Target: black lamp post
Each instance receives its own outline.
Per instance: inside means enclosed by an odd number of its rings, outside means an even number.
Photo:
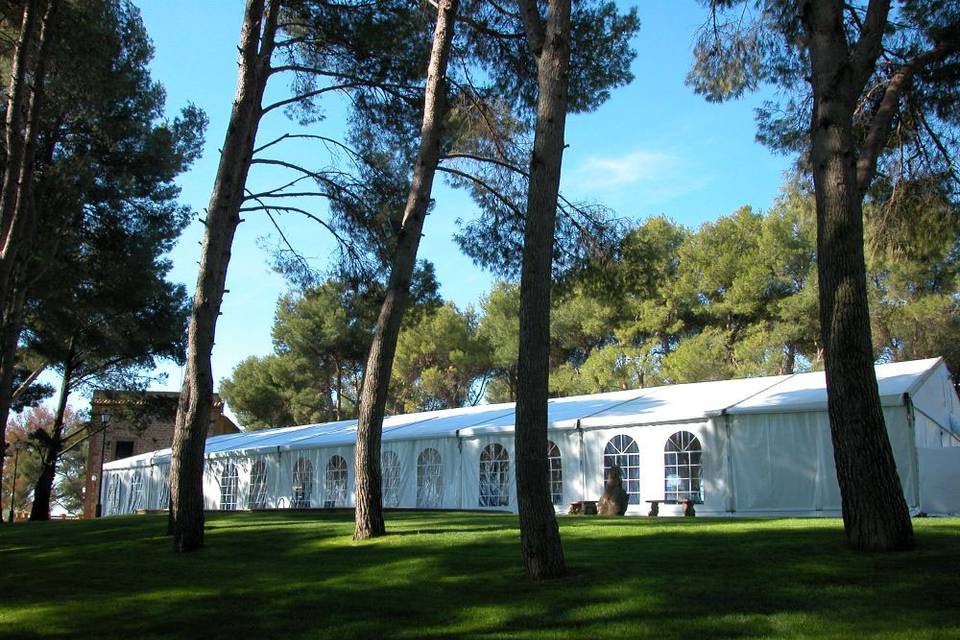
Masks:
[[[98,490],[95,517],[98,518],[102,516],[102,500],[103,478],[103,472],[105,453],[105,449],[107,430],[110,420],[110,413],[103,413],[101,416],[102,427],[101,434],[101,450],[98,481]]]
[[[13,443],[14,455],[14,468],[13,472],[12,483],[8,521],[11,525],[15,519],[15,509],[16,485],[18,470],[18,462],[19,452],[22,445],[21,441],[18,440]]]

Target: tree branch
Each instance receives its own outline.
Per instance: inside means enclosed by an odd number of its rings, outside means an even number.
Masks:
[[[884,29],[886,25],[890,7],[890,0],[870,0],[860,32],[860,36],[852,52],[852,64],[856,78],[855,83],[856,88],[864,86],[875,69],[876,62],[882,50],[882,42]]]
[[[535,57],[539,59],[542,52],[545,41],[545,25],[539,11],[537,0],[518,0],[518,4],[526,33],[528,44]]]
[[[16,400],[36,379],[46,368],[48,364],[44,363],[32,371],[24,381],[17,388],[11,395],[11,401]]]
[[[918,71],[930,64],[940,60],[960,50],[960,40],[955,40],[938,45],[933,49],[917,56],[897,70],[890,79],[882,98],[871,120],[857,163],[857,183],[861,196],[866,192],[875,174],[877,161],[889,134],[890,125],[899,106],[901,97]]]
[[[265,115],[271,111],[284,106],[298,102],[332,91],[343,90],[353,88],[357,88],[358,84],[353,83],[347,84],[333,85],[294,96],[271,104],[261,109],[261,115]]]
[[[508,208],[520,219],[524,219],[524,213],[497,190],[493,188],[484,181],[473,175],[448,167],[438,166],[437,170],[469,180],[473,182],[488,192]]]

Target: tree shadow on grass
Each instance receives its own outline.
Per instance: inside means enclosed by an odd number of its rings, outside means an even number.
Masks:
[[[840,526],[819,521],[621,520],[561,521],[570,576],[541,585],[527,581],[521,569],[515,517],[463,514],[407,514],[388,523],[397,534],[361,545],[339,540],[353,531],[350,518],[250,518],[231,515],[215,517],[215,539],[201,552],[183,557],[157,544],[166,520],[110,527],[111,551],[101,544],[44,538],[48,532],[37,530],[33,553],[18,553],[4,570],[18,587],[8,603],[0,604],[0,618],[13,637],[437,637],[559,637],[742,638],[825,633],[834,636],[956,634],[957,576],[960,535],[954,526],[919,529],[920,549],[903,555],[858,554],[845,548]],[[70,573],[84,573],[80,580],[63,573],[58,546],[70,547]],[[50,557],[43,549],[52,545],[57,553]],[[416,535],[419,526],[431,533]]]

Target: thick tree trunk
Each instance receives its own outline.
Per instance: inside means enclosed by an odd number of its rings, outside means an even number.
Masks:
[[[25,77],[16,78],[16,74],[25,74],[26,68],[15,68],[10,90],[22,95],[10,95],[7,108],[16,111],[12,115],[8,112],[5,124],[7,143],[14,146],[7,155],[0,193],[0,310],[8,307],[14,272],[19,261],[29,254],[29,238],[35,222],[32,195],[36,146],[43,95],[46,60],[51,38],[52,24],[58,0],[49,0],[40,23],[39,34],[36,38],[36,51],[31,57],[29,51],[16,53],[15,65],[30,66],[27,58],[34,58],[28,84]],[[24,15],[24,27],[28,21],[27,14],[35,11],[35,2],[28,2]],[[23,44],[28,47],[33,45],[33,35]]]
[[[384,535],[385,531],[382,508],[380,460],[382,425],[395,352],[416,260],[439,157],[443,122],[446,112],[445,86],[450,47],[453,37],[458,0],[440,0],[427,76],[420,144],[393,258],[386,296],[380,310],[370,349],[359,399],[357,436],[355,454],[356,500],[354,539],[361,540]]]
[[[0,185],[0,236],[3,246],[7,246],[16,198],[16,192],[22,161],[26,118],[24,109],[30,89],[26,81],[29,55],[35,37],[38,8],[38,0],[29,0],[24,3],[19,34],[12,54],[11,75],[8,91],[4,127],[6,151],[2,181]]]
[[[180,397],[174,435],[171,468],[171,502],[170,519],[175,549],[182,552],[195,550],[203,546],[204,520],[202,480],[205,444],[212,406],[213,378],[210,361],[217,319],[220,311],[234,234],[239,223],[245,184],[252,158],[256,135],[262,112],[262,98],[268,76],[277,19],[277,0],[271,0],[265,12],[265,0],[247,0],[241,33],[238,84],[216,178],[207,212],[206,227],[189,328],[187,366]]]
[[[0,322],[5,330],[1,347],[6,353],[11,339],[13,343],[12,354],[6,354],[0,361],[0,414],[4,420],[0,424],[0,449],[4,448],[6,425],[9,408],[15,349],[19,335],[25,292],[16,290],[15,283],[18,272],[22,275],[23,262],[29,258],[29,245],[35,235],[35,216],[32,193],[35,151],[40,111],[42,105],[46,58],[51,38],[52,24],[58,0],[49,0],[40,22],[39,37],[36,33],[36,17],[38,2],[31,0],[25,3],[20,32],[13,54],[11,78],[7,100],[4,131],[7,150],[0,189],[0,310],[4,314]],[[36,45],[32,73],[32,86],[27,80],[31,50]],[[0,450],[0,483],[3,477],[3,451]]]
[[[2,317],[2,329],[0,329],[0,484],[3,479],[5,455],[5,433],[13,398],[12,393],[12,388],[15,370],[16,349],[22,326],[22,311],[24,303],[24,292],[22,288],[10,302],[12,308],[5,311]],[[3,512],[2,494],[0,496],[0,514]]]
[[[56,465],[62,449],[62,434],[73,369],[72,362],[74,355],[72,345],[65,365],[59,393],[57,407],[49,440],[46,444],[42,456],[42,464],[40,474],[35,485],[30,517],[30,521],[38,521],[49,520],[51,499],[56,475]]]
[[[566,572],[562,546],[554,509],[550,497],[547,451],[550,302],[553,240],[564,143],[570,56],[570,0],[554,0],[549,3],[545,28],[534,0],[525,0],[519,4],[524,15],[529,43],[537,59],[539,92],[534,147],[531,159],[526,214],[520,298],[520,322],[515,430],[516,478],[522,552],[528,575],[537,580],[559,577]]]
[[[824,347],[829,417],[846,534],[850,545],[860,550],[899,550],[913,547],[912,525],[883,418],[875,373],[867,295],[863,240],[862,190],[857,181],[857,156],[853,128],[853,113],[865,84],[865,74],[850,54],[842,24],[842,3],[825,0],[811,0],[804,15],[810,43],[814,104],[811,128],[811,153],[817,209],[817,241],[821,330]]]

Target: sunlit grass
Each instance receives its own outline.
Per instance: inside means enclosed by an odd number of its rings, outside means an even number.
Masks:
[[[210,514],[205,550],[182,556],[171,552],[164,516],[137,516],[81,522],[54,522],[0,527],[0,637],[256,638],[323,637],[722,638],[792,637],[960,638],[960,520],[916,519],[917,550],[891,555],[856,553],[845,548],[840,523],[835,520],[762,520],[561,518],[570,576],[544,585],[528,582],[522,572],[515,516],[497,514],[404,512],[388,514],[389,537],[354,544],[349,513],[277,513]]]

